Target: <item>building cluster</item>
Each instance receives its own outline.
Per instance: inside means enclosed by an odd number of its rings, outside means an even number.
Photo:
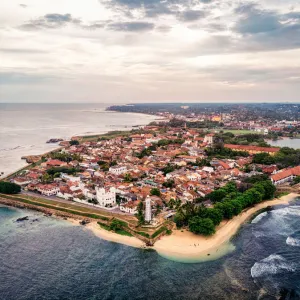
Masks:
[[[153,215],[165,210],[170,202],[179,199],[181,203],[192,202],[199,198],[203,198],[216,189],[223,186],[229,181],[234,180],[238,182],[245,177],[255,174],[256,170],[245,172],[245,166],[251,165],[252,157],[238,157],[234,159],[223,159],[213,158],[207,159],[205,149],[212,146],[214,139],[214,135],[210,133],[201,138],[198,131],[190,129],[168,128],[163,129],[153,126],[147,126],[142,131],[123,137],[117,137],[107,140],[90,141],[75,145],[66,147],[60,151],[67,158],[75,155],[80,156],[79,160],[63,160],[49,158],[26,171],[12,180],[28,191],[36,192],[48,197],[58,197],[63,199],[87,204],[113,211],[121,211],[127,214],[136,214],[142,201],[145,221],[151,221]],[[266,152],[273,154],[279,149],[249,146],[224,145],[234,150],[248,151],[252,154]],[[277,173],[277,166],[261,166],[263,172],[271,176],[272,180],[276,183],[285,172]],[[205,164],[200,164],[204,159],[209,162]],[[208,200],[205,205],[210,205]]]

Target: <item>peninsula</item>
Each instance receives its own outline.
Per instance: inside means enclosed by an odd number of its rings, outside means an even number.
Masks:
[[[225,116],[215,116],[213,121],[198,121],[201,116],[193,115],[193,121],[189,116],[173,114],[171,119],[169,114],[166,119],[155,122],[144,127],[125,132],[111,132],[105,135],[83,136],[76,136],[56,150],[36,157],[30,165],[14,173],[0,183],[0,203],[13,206],[40,210],[45,213],[59,216],[68,219],[77,224],[84,219],[85,227],[105,239],[137,247],[152,247],[162,255],[181,259],[185,257],[193,260],[202,257],[213,259],[221,255],[226,247],[231,248],[229,241],[243,223],[255,213],[270,206],[285,204],[298,196],[300,178],[299,149],[271,147],[266,141],[273,132],[244,130],[240,131],[220,130],[220,126],[225,126]],[[212,128],[199,128],[199,122],[203,122]],[[286,131],[285,123],[281,123],[282,132]]]

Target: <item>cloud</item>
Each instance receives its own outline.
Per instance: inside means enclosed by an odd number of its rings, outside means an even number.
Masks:
[[[35,74],[24,73],[18,72],[7,72],[3,71],[5,72],[0,72],[0,85],[18,85],[27,84],[38,83],[46,81],[58,79],[58,77],[49,75]]]
[[[144,31],[152,30],[154,28],[154,24],[153,23],[145,22],[115,22],[107,25],[107,29],[115,31],[129,31],[133,32]]]
[[[32,20],[22,25],[21,28],[25,30],[37,30],[45,28],[52,29],[60,28],[67,25],[68,24],[80,24],[82,20],[75,18],[73,18],[71,14],[67,14],[49,13],[37,19]]]
[[[241,5],[236,9],[236,13],[240,14],[241,16],[240,20],[237,23],[235,28],[239,33],[244,34],[254,34],[273,31],[281,28],[281,24],[279,21],[279,16],[274,11],[261,9],[256,5],[250,4],[252,5],[246,4],[248,5]]]
[[[120,12],[124,15],[130,15],[132,10],[138,10],[143,13],[145,17],[151,18],[155,18],[161,15],[176,15],[179,11],[179,5],[183,7],[189,7],[186,2],[179,0],[164,1],[158,0],[110,0],[105,2],[106,6],[111,9]],[[102,1],[100,0],[100,4]]]
[[[36,54],[47,53],[47,51],[39,49],[20,48],[19,48],[8,47],[4,48],[0,48],[0,52],[4,53],[17,54],[17,55],[22,54]]]
[[[196,21],[200,19],[205,17],[207,15],[204,11],[200,10],[189,10],[182,12],[178,14],[178,19],[184,22],[191,22]]]

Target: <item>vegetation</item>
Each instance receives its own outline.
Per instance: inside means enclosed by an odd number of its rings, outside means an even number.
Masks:
[[[148,233],[141,231],[137,232],[136,233],[147,238],[150,238],[150,235]]]
[[[108,231],[110,230],[110,226],[101,222],[97,222],[100,227]]]
[[[79,141],[77,140],[72,140],[69,142],[71,146],[75,145],[79,145]]]
[[[82,157],[78,154],[73,154],[62,152],[52,152],[50,155],[51,158],[53,159],[57,159],[64,162],[70,162],[76,160],[80,162],[82,161]]]
[[[17,184],[3,181],[0,181],[0,193],[7,194],[17,194],[21,192],[21,187],[18,185]]]
[[[172,188],[176,185],[175,184],[174,180],[170,179],[168,180],[162,184],[164,187],[168,188]]]
[[[163,226],[158,229],[158,230],[153,233],[151,237],[154,238],[161,234],[163,232],[167,230],[167,227]]]
[[[178,228],[188,226],[190,231],[199,234],[209,235],[214,233],[215,229],[215,226],[219,225],[223,219],[230,219],[234,216],[240,214],[242,210],[258,203],[264,200],[273,198],[276,189],[270,180],[258,176],[249,180],[249,183],[245,183],[244,192],[240,192],[237,187],[235,182],[229,182],[223,187],[213,192],[206,197],[215,203],[214,208],[207,208],[203,206],[198,207],[193,203],[187,203],[178,208],[174,220]]]
[[[76,168],[60,167],[54,167],[52,168],[51,168],[47,170],[47,174],[52,176],[58,173],[63,173],[71,175],[77,174],[75,173],[80,172],[80,169]]]
[[[160,197],[161,195],[161,193],[159,189],[157,188],[152,188],[150,191],[150,195],[152,195]]]
[[[176,165],[172,165],[168,163],[166,166],[167,167],[162,168],[161,170],[164,174],[165,175],[174,171],[178,168]]]
[[[240,156],[243,157],[248,157],[249,155],[249,153],[244,151],[234,151],[231,149],[223,147],[225,146],[221,143],[216,143],[213,147],[209,148],[205,148],[207,149],[205,151],[209,159],[214,158],[235,158]]]
[[[280,168],[284,168],[297,166],[300,165],[300,149],[295,149],[287,147],[283,147],[273,156],[272,156],[266,153],[261,153],[254,155],[253,160],[254,163],[260,164],[264,164],[268,165],[275,164]]]
[[[136,216],[139,221],[140,224],[143,224],[144,222],[144,206],[142,201],[138,204],[137,208],[137,212]]]
[[[194,233],[197,234],[201,234],[207,236],[211,235],[215,233],[215,226],[212,220],[208,218],[202,218],[198,216],[193,216],[189,221],[189,230]]]

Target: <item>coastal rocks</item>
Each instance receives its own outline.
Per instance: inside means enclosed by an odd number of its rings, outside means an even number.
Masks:
[[[66,147],[70,146],[70,142],[68,141],[61,141],[59,144],[59,146]]]
[[[88,220],[82,220],[81,222],[80,220],[80,225],[84,225],[83,226],[88,224],[91,222]]]
[[[40,155],[33,155],[29,156],[22,156],[21,159],[27,160],[25,161],[29,164],[39,162],[37,161],[41,160],[42,156]]]
[[[29,220],[29,217],[27,216],[19,218],[15,221],[17,222],[20,222]]]
[[[46,143],[56,143],[64,141],[63,139],[57,138],[53,138],[49,139]]]

